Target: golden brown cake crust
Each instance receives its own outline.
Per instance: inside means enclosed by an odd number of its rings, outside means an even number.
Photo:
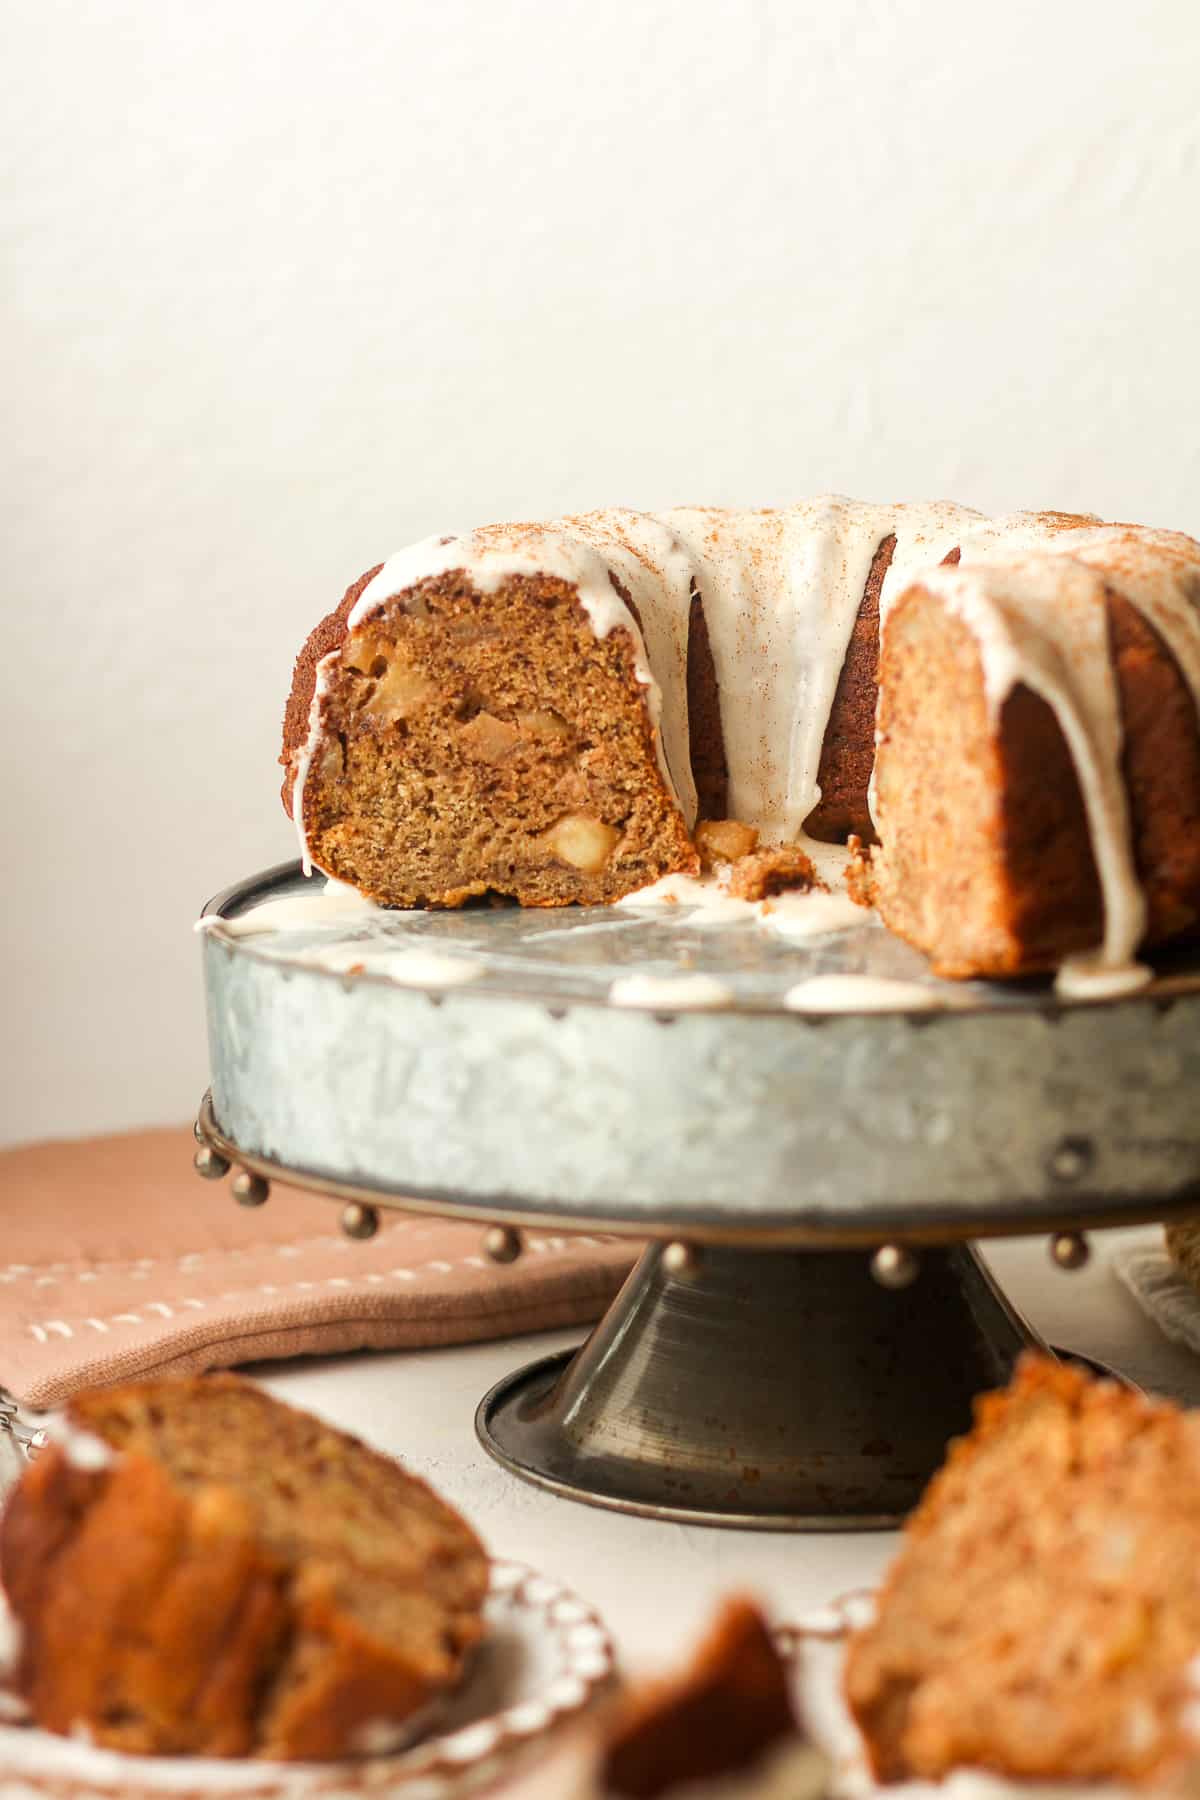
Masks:
[[[67,1443],[50,1445],[21,1479],[0,1522],[0,1575],[22,1635],[18,1682],[39,1724],[62,1734],[83,1727],[101,1745],[136,1752],[322,1759],[355,1752],[362,1729],[411,1717],[455,1682],[480,1632],[488,1560],[472,1530],[432,1490],[387,1458],[230,1375],[148,1382],[79,1397],[69,1408],[70,1425],[111,1447],[107,1467]]]
[[[1200,1592],[1194,1576],[1200,1545],[1200,1418],[1044,1357],[1029,1355],[1008,1389],[979,1399],[972,1434],[955,1443],[912,1517],[881,1592],[876,1621],[850,1640],[845,1673],[845,1691],[879,1779],[940,1778],[957,1766],[978,1766],[1023,1779],[1154,1782],[1195,1759],[1195,1660],[1200,1650]]]
[[[1123,771],[1130,809],[1135,859],[1147,902],[1147,941],[1153,943],[1194,933],[1200,916],[1200,729],[1191,692],[1165,642],[1135,607],[1110,589],[1109,620],[1113,659],[1121,708],[1123,734]]]
[[[873,758],[878,678],[879,625],[881,589],[895,550],[896,536],[890,533],[877,548],[841,670],[822,749],[818,775],[821,800],[804,825],[807,833],[821,841],[839,842],[854,833],[867,843],[873,842],[875,834],[867,799]]]
[[[602,1753],[600,1788],[616,1800],[654,1800],[678,1787],[753,1767],[769,1749],[796,1731],[787,1673],[759,1609],[747,1598],[729,1599],[683,1675],[646,1686],[619,1702],[610,1720]]]
[[[383,565],[377,563],[347,589],[340,603],[313,628],[297,656],[285,709],[282,749],[279,761],[287,771],[304,744],[308,734],[310,710],[316,683],[317,664],[327,655],[342,647],[348,632],[348,617],[357,600]],[[289,818],[294,814],[291,773],[285,775],[282,787],[283,803]]]
[[[687,652],[686,686],[691,745],[690,757],[700,819],[720,820],[726,816],[728,792],[728,772],[720,710],[719,688],[702,597],[693,590],[690,607]]]
[[[881,662],[877,780],[889,841],[875,863],[878,902],[885,924],[929,955],[943,976],[1011,976],[1054,970],[1068,954],[1096,947],[1104,930],[1103,899],[1084,802],[1071,754],[1049,702],[1019,683],[1003,702],[998,733],[989,726],[978,647],[972,634],[918,584],[906,592],[891,615]],[[1134,857],[1147,899],[1147,943],[1193,932],[1200,917],[1200,731],[1191,694],[1165,643],[1132,605],[1110,590],[1106,597]]]

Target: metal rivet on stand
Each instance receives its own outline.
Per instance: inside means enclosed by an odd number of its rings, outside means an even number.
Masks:
[[[241,1169],[235,1175],[231,1183],[231,1191],[238,1204],[248,1207],[256,1207],[265,1203],[269,1196],[270,1190],[269,1182],[263,1177],[246,1169]]]
[[[1049,1247],[1052,1260],[1059,1268],[1068,1271],[1076,1271],[1085,1266],[1090,1257],[1090,1245],[1082,1232],[1060,1232],[1051,1237]]]
[[[879,1248],[872,1257],[870,1266],[872,1278],[882,1287],[894,1290],[906,1289],[916,1280],[919,1273],[919,1260],[912,1250],[900,1245],[888,1244]]]
[[[702,1252],[697,1246],[678,1239],[668,1244],[662,1253],[662,1268],[668,1274],[677,1278],[684,1278],[693,1276],[698,1272],[702,1262]]]
[[[523,1247],[520,1233],[515,1228],[497,1224],[488,1228],[484,1236],[483,1245],[484,1254],[493,1262],[499,1264],[511,1264],[520,1257]]]
[[[375,1207],[357,1202],[351,1202],[343,1209],[340,1220],[341,1230],[347,1237],[358,1240],[367,1240],[375,1235],[379,1227],[379,1213]]]
[[[208,1145],[202,1145],[195,1154],[193,1163],[196,1173],[206,1180],[219,1180],[227,1174],[231,1163],[225,1157]]]
[[[1054,1181],[1064,1184],[1071,1184],[1078,1181],[1091,1169],[1095,1155],[1094,1146],[1088,1138],[1067,1136],[1060,1140],[1050,1151],[1046,1160],[1047,1172]]]

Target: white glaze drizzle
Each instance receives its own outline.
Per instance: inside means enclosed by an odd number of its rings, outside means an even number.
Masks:
[[[625,509],[611,509],[564,520],[563,526],[602,555],[614,570],[636,608],[649,666],[653,671],[659,695],[659,723],[663,753],[688,829],[696,823],[697,799],[691,765],[686,680],[693,566],[686,550],[666,523],[652,515]]]
[[[896,547],[882,586],[880,601],[880,642],[896,601],[917,578],[944,564],[946,557],[956,549],[960,552],[959,566],[1000,557],[1011,558],[1048,546],[1061,530],[1057,515],[1018,513],[994,519],[952,503],[932,503],[917,509],[905,508],[896,530]],[[868,784],[868,811],[877,825],[875,767]],[[917,514],[910,522],[908,514],[912,509]]]
[[[15,1672],[21,1656],[23,1640],[23,1627],[4,1597],[0,1593],[0,1682],[10,1678]]]
[[[813,890],[804,892],[786,892],[758,903],[762,924],[784,938],[804,938],[863,925],[869,916],[845,892],[829,893]]]
[[[691,827],[696,815],[686,696],[688,625],[693,591],[701,597],[718,683],[729,783],[728,814],[758,828],[765,841],[795,841],[821,795],[816,776],[837,683],[875,552],[890,534],[896,542],[880,593],[881,632],[898,597],[917,577],[940,594],[968,592],[967,570],[1010,565],[1029,550],[1046,575],[1002,596],[1013,632],[997,633],[989,606],[1002,598],[994,585],[988,606],[964,608],[977,637],[990,694],[1007,680],[1024,679],[1053,706],[1078,768],[1105,899],[1105,940],[1098,959],[1076,959],[1059,983],[1063,992],[1111,992],[1120,966],[1128,986],[1133,963],[1114,960],[1144,908],[1134,890],[1124,794],[1112,777],[1112,752],[1120,737],[1111,676],[1104,677],[1097,626],[1088,638],[1083,676],[1074,681],[1062,661],[1071,646],[1040,654],[1038,636],[1059,630],[1058,598],[1068,555],[1092,565],[1148,618],[1175,657],[1200,711],[1200,626],[1196,546],[1180,534],[1102,525],[1090,518],[1028,513],[993,519],[947,501],[879,507],[830,495],[775,511],[676,508],[656,515],[617,508],[541,525],[504,525],[426,539],[390,558],[364,590],[348,618],[352,632],[391,597],[442,573],[461,568],[479,591],[490,592],[515,575],[546,574],[572,584],[598,638],[623,628],[633,641],[636,676],[644,688],[661,773]],[[307,738],[293,759],[293,812],[306,870],[312,867],[304,820],[304,788],[321,735],[321,709],[336,651],[318,665]],[[614,577],[634,601],[641,629],[614,584]],[[956,546],[962,555],[958,568],[940,566]],[[1012,676],[1015,656],[1027,675]]]
[[[635,1009],[704,1010],[728,1006],[734,999],[733,990],[712,976],[701,973],[683,974],[660,977],[636,973],[613,980],[609,989],[609,1001],[614,1006]]]
[[[1063,540],[1063,550],[1099,569],[1108,583],[1137,609],[1168,646],[1200,714],[1200,568],[1195,541],[1179,533],[1116,526],[1080,531]]]
[[[1145,903],[1134,865],[1127,800],[1120,762],[1122,735],[1118,697],[1110,655],[1103,579],[1094,569],[1065,556],[1029,556],[1019,561],[1000,563],[986,561],[936,569],[922,576],[922,586],[968,627],[978,644],[988,705],[997,728],[1004,700],[1020,684],[1038,694],[1052,709],[1072,757],[1084,803],[1104,905],[1103,937],[1098,956],[1074,965],[1079,976],[1091,965],[1107,971],[1130,968],[1145,925]]]
[[[339,660],[339,651],[334,651],[322,659],[316,666],[313,695],[310,703],[307,736],[295,760],[292,791],[292,815],[301,855],[302,871],[306,877],[311,876],[314,866],[305,821],[305,790],[313,758],[320,741],[322,708],[330,676]]]
[[[863,925],[867,916],[843,889],[838,877],[836,891],[789,891],[758,901],[730,895],[725,874],[697,878],[673,873],[618,900],[616,906],[649,910],[678,909],[686,912],[688,928],[705,928],[753,923],[788,938],[804,938]],[[845,848],[837,845],[841,858],[845,864]]]
[[[341,928],[373,917],[393,916],[348,884],[326,875],[323,887],[314,892],[303,892],[260,903],[236,917],[226,918],[218,913],[207,913],[195,922],[194,930],[201,933],[214,932],[237,938],[291,929]]]
[[[784,993],[783,1004],[789,1010],[804,1013],[902,1012],[912,1010],[939,1010],[969,1004],[969,996],[947,983],[931,984],[860,974],[835,974],[815,976],[796,984]]]
[[[446,988],[469,984],[483,975],[483,965],[460,957],[405,947],[372,947],[352,942],[296,952],[293,959],[308,966],[326,968],[335,973],[353,975],[362,973],[380,975],[399,985],[424,988]]]
[[[828,496],[776,511],[736,512],[717,509],[678,509],[662,515],[693,557],[720,695],[721,724],[728,770],[728,815],[755,827],[769,841],[794,841],[820,797],[817,776],[822,745],[839,675],[876,550],[888,532],[892,509]]]
[[[81,1472],[100,1472],[114,1465],[118,1457],[113,1448],[98,1435],[78,1425],[66,1415],[56,1415],[48,1431],[49,1440],[60,1447],[68,1464]]]

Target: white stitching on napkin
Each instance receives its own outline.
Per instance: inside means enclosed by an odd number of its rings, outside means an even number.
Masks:
[[[376,1283],[389,1277],[404,1281],[413,1281],[423,1272],[449,1274],[457,1267],[486,1268],[490,1265],[477,1255],[469,1255],[452,1262],[436,1259],[414,1267],[397,1267],[385,1273],[364,1272],[357,1280]],[[218,1301],[231,1303],[242,1299],[249,1293],[258,1292],[272,1296],[292,1290],[309,1292],[320,1286],[342,1289],[356,1287],[356,1281],[343,1275],[312,1280],[299,1280],[278,1286],[262,1283],[255,1289],[230,1289],[217,1296]],[[598,1247],[620,1241],[615,1235],[606,1237],[563,1237],[543,1238],[530,1235],[525,1244],[532,1251],[545,1255],[569,1254],[579,1246]],[[161,1301],[142,1302],[143,1312],[157,1312],[163,1319],[175,1317],[175,1308],[206,1309],[211,1302],[186,1296],[170,1305]],[[107,1331],[110,1325],[142,1326],[157,1321],[147,1320],[141,1312],[128,1311],[111,1316],[107,1322],[93,1317],[80,1321],[100,1331]],[[52,1332],[65,1338],[74,1338],[72,1326],[61,1320],[47,1320],[27,1326],[37,1343],[46,1344]]]
[[[322,1247],[345,1255],[358,1247],[343,1236],[323,1234],[282,1243],[270,1241],[184,1253],[173,1259],[140,1258],[129,1260],[97,1260],[80,1269],[70,1262],[58,1262],[39,1265],[12,1263],[0,1268],[0,1283],[12,1285],[28,1278],[33,1286],[46,1286],[72,1279],[81,1282],[96,1281],[102,1273],[111,1272],[141,1280],[156,1268],[167,1267],[190,1273],[208,1260],[243,1259],[273,1252],[281,1258],[295,1258],[306,1249]],[[618,1234],[572,1235],[570,1239],[527,1237],[528,1247],[538,1253],[548,1246],[557,1249],[566,1241],[584,1248],[598,1248],[620,1241]],[[419,1229],[424,1221],[414,1216],[390,1221],[381,1227],[379,1237]],[[480,1259],[468,1257],[451,1266],[485,1266]]]
[[[152,1269],[167,1266],[183,1271],[192,1271],[208,1258],[243,1258],[272,1252],[287,1258],[301,1254],[304,1249],[321,1247],[346,1252],[355,1247],[343,1236],[323,1234],[282,1244],[269,1241],[202,1251],[191,1251],[176,1258],[119,1260],[95,1260],[81,1270],[68,1261],[42,1265],[10,1264],[0,1270],[0,1283],[13,1284],[32,1277],[34,1285],[47,1285],[64,1280],[90,1281],[98,1279],[101,1273],[111,1272],[142,1280]],[[416,1223],[414,1219],[401,1219],[384,1226],[382,1230],[393,1234]]]

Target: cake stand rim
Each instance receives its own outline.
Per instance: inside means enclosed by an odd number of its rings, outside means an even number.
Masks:
[[[740,1220],[690,1213],[672,1204],[669,1217],[547,1208],[536,1202],[525,1205],[516,1196],[476,1196],[463,1192],[394,1190],[292,1165],[238,1145],[217,1123],[211,1087],[204,1092],[196,1119],[196,1138],[234,1168],[344,1204],[444,1218],[479,1226],[502,1225],[521,1231],[553,1231],[567,1235],[608,1235],[643,1242],[685,1242],[700,1247],[739,1246],[771,1251],[861,1250],[886,1244],[917,1248],[1013,1237],[1073,1235],[1092,1230],[1140,1226],[1196,1217],[1200,1209],[1200,1188],[1195,1185],[1173,1195],[1130,1200],[1078,1194],[1071,1207],[1020,1201],[1009,1212],[996,1208],[983,1213],[930,1211],[917,1219],[900,1204],[893,1210],[881,1206],[868,1212],[803,1220],[743,1216]]]
[[[1015,987],[1013,982],[993,982],[994,994],[980,993],[976,987],[946,982],[968,999],[947,1006],[903,1004],[806,1010],[750,1004],[735,999],[705,1011],[706,1016],[795,1021],[800,1027],[819,1027],[838,1020],[904,1019],[919,1030],[989,1014],[1011,1017],[1037,1015],[1052,1019],[1081,1012],[1142,1004],[1172,1006],[1181,1000],[1200,999],[1200,948],[1193,969],[1156,974],[1149,985],[1124,993],[1063,998],[1050,987]],[[609,997],[595,994],[565,994],[526,983],[501,981],[470,990],[471,1001],[540,1004],[559,1012],[577,1009],[616,1011]],[[301,860],[294,857],[228,884],[204,904],[197,925],[210,918],[224,923],[228,908],[288,879],[305,878]],[[288,958],[256,947],[252,938],[221,933],[219,923],[212,935],[233,952],[260,962],[288,965]],[[662,1001],[635,1009],[657,1018],[676,1019],[694,1010]],[[395,989],[396,983],[385,973],[365,968],[353,976],[354,982]],[[441,1000],[447,990],[437,983],[406,982],[407,991]],[[339,971],[309,963],[304,970],[334,984],[348,979]],[[485,915],[473,911],[469,916],[475,919]],[[460,909],[417,909],[464,912]]]

